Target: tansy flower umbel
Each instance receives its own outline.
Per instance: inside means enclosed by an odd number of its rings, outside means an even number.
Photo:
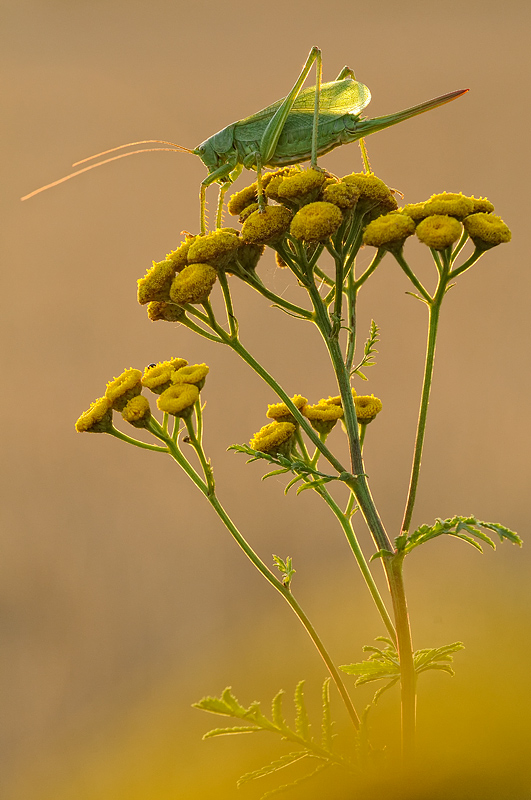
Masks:
[[[285,167],[270,173],[265,173],[262,177],[262,183],[266,197],[276,201],[281,203],[281,199],[278,193],[280,186],[285,178],[297,175],[301,171],[299,167],[295,166],[290,167]]]
[[[273,455],[280,453],[284,455],[288,456],[290,452],[293,435],[296,429],[295,425],[289,422],[273,422],[261,428],[261,430],[254,435],[249,444],[251,448],[257,451]]]
[[[283,206],[266,206],[264,212],[256,211],[249,216],[245,221],[242,228],[241,235],[244,242],[255,244],[261,244],[272,243],[282,238],[289,228],[292,217],[292,212]]]
[[[463,223],[464,227],[477,248],[481,250],[486,250],[503,243],[508,243],[511,239],[511,231],[499,216],[487,213],[477,213],[467,217]]]
[[[211,265],[203,263],[194,263],[186,267],[179,273],[175,277],[171,286],[170,293],[170,299],[174,302],[180,305],[202,303],[207,299],[217,279],[217,274],[215,269]]]
[[[185,315],[185,310],[177,304],[163,301],[152,301],[148,304],[147,311],[148,318],[152,321],[157,321],[162,320],[170,322],[179,322]]]
[[[113,429],[112,420],[112,408],[111,401],[105,396],[94,401],[90,406],[88,410],[83,413],[75,423],[76,432],[108,432]]]
[[[197,263],[214,265],[219,268],[223,267],[230,259],[232,252],[238,248],[240,243],[239,237],[234,230],[217,230],[211,232],[204,236],[197,237],[189,248],[187,259],[189,264]]]
[[[257,202],[257,183],[255,182],[240,191],[232,195],[227,205],[228,214],[235,216],[239,216],[249,206]]]
[[[424,204],[424,210],[430,215],[449,215],[461,219],[472,213],[474,209],[474,204],[471,198],[465,196],[461,193],[451,193],[443,192],[443,193],[432,195],[429,201]]]
[[[285,403],[281,402],[276,404],[269,404],[266,416],[271,419],[281,422],[289,422],[294,423],[296,422],[290,411]],[[300,395],[295,395],[291,399],[296,408],[300,411],[303,407],[308,402],[307,398]]]
[[[444,215],[434,215],[427,217],[418,224],[416,228],[416,234],[420,241],[430,247],[436,250],[444,250],[452,245],[460,238],[462,231],[462,226],[460,222],[452,216]]]
[[[151,416],[151,412],[149,402],[144,396],[139,395],[130,399],[122,411],[122,415],[123,419],[132,425],[137,428],[145,428],[148,426]]]
[[[406,239],[415,232],[415,223],[411,217],[406,214],[402,214],[397,212],[392,213],[381,216],[369,223],[363,234],[363,242],[368,245],[379,248],[383,248],[391,250],[396,249],[401,249]]]
[[[320,400],[318,404],[312,405],[307,404],[302,408],[301,413],[309,420],[312,427],[320,433],[328,434],[336,424],[337,420],[343,417],[344,412],[341,406],[334,403],[330,403],[325,400]]]
[[[146,367],[142,379],[142,385],[152,391],[153,393],[160,394],[172,384],[172,374],[182,367],[187,365],[187,361],[183,359],[174,359],[158,363],[154,366]]]
[[[293,236],[303,241],[310,242],[323,242],[338,229],[343,219],[342,213],[336,205],[326,202],[320,201],[306,205],[297,212],[291,224],[290,230]]]
[[[360,195],[359,190],[354,183],[334,182],[325,186],[322,192],[322,200],[334,204],[342,210],[352,209],[356,204]]]
[[[367,396],[363,396],[357,395],[354,399],[356,414],[358,423],[363,424],[367,424],[371,422],[382,409],[382,401],[373,395]]]
[[[121,411],[130,399],[140,394],[142,390],[142,373],[139,369],[130,368],[122,373],[118,378],[115,378],[107,384],[105,395],[111,403],[114,410]]]
[[[185,417],[190,416],[193,410],[193,406],[199,397],[199,390],[196,385],[188,384],[177,384],[171,386],[163,392],[157,400],[157,405],[160,411],[179,417]]]
[[[138,288],[137,296],[139,304],[143,305],[151,301],[168,301],[170,298],[169,294],[171,285],[176,273],[176,269],[174,263],[168,259],[160,262],[153,262],[153,266],[149,269],[145,276],[137,280]]]
[[[381,214],[385,211],[392,211],[397,209],[397,203],[391,191],[384,181],[378,178],[372,173],[367,174],[363,173],[353,173],[342,178],[341,182],[353,185],[359,191],[359,206],[360,210],[367,210],[375,206],[381,209]]]
[[[172,373],[172,382],[175,384],[191,384],[196,385],[199,390],[203,388],[209,368],[205,363],[187,366],[183,366]]]

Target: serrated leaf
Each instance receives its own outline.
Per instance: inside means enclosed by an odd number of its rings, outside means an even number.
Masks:
[[[393,556],[394,554],[393,552],[386,549],[382,549],[373,554],[369,560],[371,562],[377,558],[381,558],[385,556]]]
[[[308,756],[308,752],[305,750],[295,752],[283,755],[278,759],[263,767],[244,774],[238,779],[237,784],[238,787],[250,781],[260,778],[278,771],[293,763],[294,763]]]
[[[472,546],[476,549],[481,553],[483,553],[482,547],[473,538],[462,533],[455,533],[449,532],[448,536],[449,535],[453,537],[458,538],[466,542]]]
[[[279,468],[281,469],[271,471],[263,475],[261,479],[263,481],[268,478],[271,477],[283,474],[285,474],[290,471],[289,470],[285,468]]]
[[[250,733],[259,732],[263,731],[263,728],[258,727],[254,726],[235,726],[233,727],[212,729],[203,735],[204,740],[218,736],[234,734]]]
[[[284,494],[287,495],[289,491],[295,484],[301,480],[302,480],[302,475],[298,475],[291,479],[287,485],[284,490]]]
[[[282,703],[284,692],[284,690],[280,690],[274,697],[272,701],[272,719],[274,723],[277,727],[284,730],[287,726],[283,717],[282,708]]]
[[[304,694],[304,688],[305,680],[300,680],[295,689],[294,701],[296,712],[295,729],[297,734],[306,740],[310,740],[310,723],[305,703]]]

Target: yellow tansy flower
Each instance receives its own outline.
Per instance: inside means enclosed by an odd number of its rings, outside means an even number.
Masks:
[[[416,223],[428,216],[428,212],[425,211],[425,203],[421,202],[422,203],[406,204],[402,209],[398,209],[402,214],[406,214],[412,218]]]
[[[130,368],[122,373],[118,378],[115,378],[107,384],[105,395],[110,401],[114,409],[118,411],[122,410],[130,399],[141,393],[142,387],[141,378],[142,380],[142,373],[139,369]]]
[[[345,176],[340,180],[344,183],[351,184],[359,191],[359,202],[362,208],[368,208],[376,204],[384,211],[391,211],[397,209],[397,203],[390,189],[382,180],[371,173],[354,173]]]
[[[292,438],[296,429],[295,425],[289,422],[273,422],[263,427],[254,436],[249,443],[250,447],[255,450],[273,455],[280,453],[287,456],[291,449]]]
[[[187,257],[189,249],[196,239],[197,237],[190,234],[187,234],[185,241],[175,250],[166,255],[166,259],[172,262],[177,272],[181,271],[188,263]]]
[[[203,387],[210,368],[204,363],[177,368],[172,374],[172,382],[175,384],[195,384],[200,391]]]
[[[204,302],[208,297],[217,279],[217,274],[215,269],[211,265],[203,263],[194,263],[186,267],[179,273],[175,277],[170,289],[170,299],[174,302],[180,305],[184,305],[188,303],[195,304]]]
[[[249,216],[245,221],[242,228],[241,235],[244,242],[255,244],[261,244],[272,243],[282,238],[289,228],[292,217],[292,212],[284,206],[266,206],[264,212],[256,211]]]
[[[295,423],[295,420],[290,411],[285,403],[281,402],[276,404],[269,404],[266,416],[271,419],[278,421]],[[296,408],[300,411],[308,402],[307,398],[300,395],[294,395],[291,399]]]
[[[322,171],[310,168],[283,179],[278,187],[277,192],[278,198],[289,206],[293,204],[297,207],[305,203],[317,200],[320,194],[326,179],[326,174]]]
[[[232,252],[238,248],[240,243],[239,236],[232,230],[215,230],[203,236],[197,237],[189,248],[187,259],[189,264],[197,263],[206,264],[222,267],[231,257]]]
[[[171,378],[175,368],[170,361],[158,362],[155,366],[145,368],[142,380],[142,385],[152,391],[153,393],[160,394],[172,384]]]
[[[196,385],[188,384],[174,384],[167,389],[157,398],[157,405],[160,411],[179,417],[185,417],[191,415],[195,403],[199,397],[199,390]]]
[[[430,215],[447,215],[461,219],[472,213],[474,209],[474,204],[471,198],[465,196],[461,193],[451,193],[443,192],[443,193],[432,195],[429,200],[424,205],[424,210]]]
[[[112,408],[111,401],[105,396],[94,401],[90,406],[88,410],[83,413],[75,423],[76,432],[109,432],[112,428]]]
[[[434,215],[427,217],[418,224],[416,229],[416,233],[420,241],[430,247],[436,250],[443,250],[451,246],[460,238],[462,231],[462,226],[460,222],[452,216],[444,215]]]
[[[469,199],[473,202],[474,207],[472,212],[473,214],[481,212],[486,213],[492,213],[494,210],[494,205],[486,198],[476,198],[472,195]]]
[[[323,242],[338,229],[343,219],[342,213],[336,205],[326,202],[320,201],[306,205],[297,212],[291,224],[290,230],[293,236],[301,240],[308,242]]]
[[[147,311],[148,318],[152,321],[157,321],[162,320],[170,322],[179,322],[185,315],[185,310],[181,307],[174,303],[170,303],[163,301],[152,301],[148,304]]]
[[[463,222],[464,227],[477,248],[485,250],[489,249],[502,243],[508,243],[511,239],[511,232],[509,228],[500,217],[489,213],[477,213],[467,217]]]
[[[321,399],[318,404],[312,405],[307,404],[302,408],[301,413],[307,418],[314,429],[321,433],[328,434],[336,424],[337,420],[343,417],[344,412],[342,406],[334,403],[329,403]]]
[[[257,202],[257,183],[255,182],[240,191],[232,195],[227,205],[228,214],[235,216],[239,216],[249,206]]]
[[[360,195],[359,190],[354,183],[339,182],[335,182],[325,186],[322,192],[322,200],[333,204],[344,210],[353,208],[356,204]]]
[[[170,298],[169,293],[171,285],[176,273],[175,264],[169,260],[165,260],[160,262],[153,262],[153,266],[149,269],[145,276],[137,280],[138,289],[137,295],[139,304],[143,305],[151,301],[168,301]]]
[[[371,422],[382,409],[382,404],[381,400],[373,395],[367,396],[363,396],[357,395],[354,399],[356,414],[358,423],[363,424],[367,424]]]
[[[123,419],[135,427],[140,428],[146,428],[151,417],[151,412],[149,402],[143,395],[139,395],[129,400],[122,411],[122,415]]]
[[[363,235],[363,242],[368,245],[379,248],[393,249],[402,247],[406,238],[415,233],[415,222],[409,215],[395,212],[377,217],[366,228]]]

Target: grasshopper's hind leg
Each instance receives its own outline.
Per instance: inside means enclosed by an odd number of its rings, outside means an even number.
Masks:
[[[321,79],[322,71],[321,51],[318,47],[313,47],[304,66],[302,71],[292,89],[271,119],[260,140],[260,148],[261,164],[269,165],[274,156],[276,148],[287,118],[292,110],[293,105],[315,61],[317,70],[315,106],[312,135],[311,165],[315,168],[317,161],[317,131],[319,112]]]

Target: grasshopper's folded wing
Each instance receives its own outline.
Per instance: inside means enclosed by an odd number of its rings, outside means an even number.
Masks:
[[[369,88],[349,78],[324,84],[321,87],[319,122],[325,122],[340,118],[346,114],[358,114],[370,101],[371,97]],[[283,102],[284,98],[249,117],[241,120],[235,124],[238,140],[243,141],[259,141],[270,120]],[[298,130],[312,127],[315,104],[315,86],[301,91],[295,100],[292,109],[285,123],[286,133],[293,125]]]

